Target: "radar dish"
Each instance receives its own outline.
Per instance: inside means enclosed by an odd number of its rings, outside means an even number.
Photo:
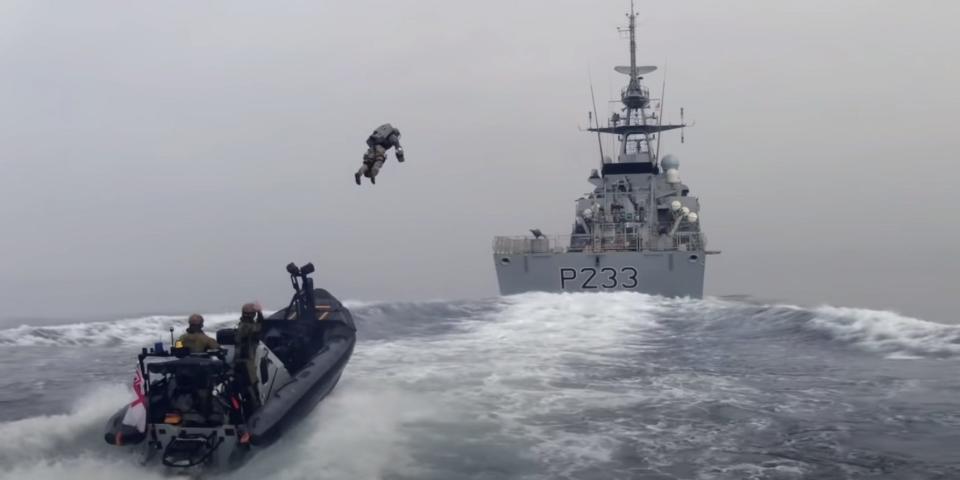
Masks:
[[[644,75],[652,72],[657,70],[657,66],[637,66],[636,71],[637,75]],[[626,75],[630,75],[630,66],[617,66],[613,69],[617,72]]]

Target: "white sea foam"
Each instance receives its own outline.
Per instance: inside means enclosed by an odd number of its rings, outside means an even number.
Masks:
[[[63,414],[34,417],[0,424],[0,466],[30,465],[62,456],[66,452],[85,452],[92,442],[102,442],[102,428],[107,418],[133,396],[129,388],[121,385],[104,385],[92,389],[91,393],[78,400],[71,412]],[[35,478],[30,475],[20,478]]]
[[[357,377],[355,372],[348,372],[339,386],[306,420],[289,432],[276,444],[261,452],[231,478],[250,479],[306,480],[320,478],[343,479],[380,479],[389,471],[395,473],[406,468],[412,468],[413,461],[409,456],[409,435],[403,431],[404,425],[433,416],[440,410],[428,397]]]
[[[231,473],[226,477],[240,479],[276,478],[292,480],[322,478],[348,479],[361,478],[380,478],[388,465],[393,472],[412,463],[401,427],[406,423],[436,416],[443,406],[434,405],[428,397],[360,379],[350,379],[348,373],[339,388],[305,420],[274,445],[261,452],[242,470]],[[102,440],[103,426],[110,415],[133,397],[129,388],[119,385],[106,385],[92,389],[92,393],[80,399],[70,413],[29,418],[0,424],[0,479],[99,479],[162,478],[158,470],[145,469],[137,464],[135,452],[106,445]]]
[[[427,420],[457,430],[468,424],[472,432],[467,438],[454,437],[444,440],[466,456],[490,453],[476,451],[479,445],[512,442],[516,461],[540,464],[560,475],[575,475],[576,469],[610,460],[624,437],[645,432],[647,426],[616,423],[594,425],[589,433],[570,428],[564,423],[581,417],[586,409],[624,410],[640,403],[697,404],[720,380],[691,378],[680,374],[659,377],[655,384],[638,385],[607,379],[597,371],[612,369],[634,370],[638,355],[657,355],[659,338],[667,333],[656,318],[665,311],[690,302],[629,293],[609,294],[527,294],[496,299],[463,320],[461,329],[441,336],[410,336],[360,344],[347,370],[345,381],[293,435],[256,458],[241,474],[274,472],[281,478],[313,478],[323,472],[330,478],[380,478],[383,470],[415,469],[410,457],[429,455],[445,446],[437,444],[435,429],[417,429],[410,425]],[[118,336],[142,328],[156,331],[178,318],[153,318],[114,322]],[[64,443],[79,421],[73,414],[52,421],[61,421],[62,435],[41,434],[39,438]],[[94,341],[81,326],[63,326],[59,337],[74,342]],[[122,402],[113,401],[95,422],[98,427]],[[559,424],[544,423],[544,418],[567,418]],[[110,330],[114,326],[105,322],[93,328]],[[48,466],[55,471],[68,460]],[[222,322],[233,321],[234,315],[224,315]],[[72,462],[88,461],[77,457]]]
[[[597,378],[591,368],[630,368],[640,352],[654,352],[660,347],[647,341],[663,334],[656,315],[676,301],[629,293],[593,295],[579,294],[534,294],[504,297],[468,321],[470,328],[438,338],[418,337],[366,344],[351,364],[394,385],[426,392],[457,408],[465,422],[493,423],[488,430],[479,426],[469,442],[492,442],[509,437],[521,448],[513,454],[564,473],[567,468],[609,460],[624,434],[623,425],[611,424],[587,434],[544,423],[541,418],[563,416],[580,417],[585,409],[625,409],[649,397],[664,396],[681,397],[688,393],[681,384],[650,391]],[[469,454],[470,445],[462,445],[457,449]]]
[[[594,468],[614,467],[621,452],[642,451],[644,464],[652,467],[676,465],[678,451],[694,463],[710,457],[712,451],[736,451],[738,438],[729,429],[757,432],[772,427],[767,418],[750,417],[751,402],[764,395],[734,377],[675,367],[668,345],[697,340],[698,330],[681,330],[691,337],[677,340],[675,327],[685,328],[684,322],[712,322],[711,338],[722,334],[724,322],[737,322],[737,333],[752,321],[826,333],[832,339],[896,358],[960,353],[957,328],[878,311],[830,307],[809,310],[791,306],[738,306],[737,302],[674,300],[635,294],[543,294],[533,293],[477,302],[455,311],[462,316],[457,328],[438,334],[389,335],[360,343],[340,385],[307,419],[229,478],[329,479],[472,476],[459,470],[476,467],[479,478],[498,472],[539,472],[549,478],[577,478]],[[140,472],[134,461],[114,453],[119,450],[102,444],[102,424],[130,396],[127,387],[113,386],[97,389],[70,413],[0,424],[0,478],[132,478]],[[103,345],[104,332],[133,344],[150,343],[152,332],[183,322],[181,317],[149,317],[137,319],[53,327],[53,333],[27,327],[0,331],[0,345]],[[351,303],[362,330],[366,314],[386,325],[397,306],[383,303]],[[721,429],[683,416],[714,415],[744,415]],[[803,405],[804,398],[794,396],[779,407],[814,414],[818,404]],[[769,473],[770,469],[753,463],[728,466],[731,471]],[[236,314],[208,315],[209,325],[234,322]],[[781,473],[802,476],[801,466],[780,465]],[[435,304],[412,304],[412,312],[430,313]],[[639,418],[638,409],[655,415]],[[483,465],[490,461],[504,470]]]
[[[157,315],[137,318],[50,326],[37,326],[23,325],[13,328],[0,330],[0,346],[8,345],[17,346],[83,346],[146,345],[158,341],[169,342],[169,328],[173,327],[177,332],[181,332],[186,322],[186,316],[172,316]],[[205,314],[205,328],[210,331],[237,321],[239,314],[235,313]]]
[[[808,323],[814,328],[826,332],[836,339],[851,343],[866,350],[892,354],[900,354],[900,358],[922,356],[951,356],[960,354],[960,326],[935,323],[901,315],[893,312],[841,307],[823,306],[813,310],[814,316]]]

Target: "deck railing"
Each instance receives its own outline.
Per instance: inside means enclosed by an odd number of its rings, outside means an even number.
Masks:
[[[673,250],[690,251],[701,251],[706,249],[706,237],[704,233],[700,232],[676,232],[673,236]]]
[[[653,242],[645,242],[640,233],[620,233],[613,235],[546,235],[536,238],[529,236],[498,236],[494,238],[493,249],[494,253],[500,255],[529,254],[544,254],[574,252],[595,253],[614,252],[667,251],[675,250],[684,251],[701,251],[705,249],[706,241],[704,234],[700,232],[677,232],[669,239]]]

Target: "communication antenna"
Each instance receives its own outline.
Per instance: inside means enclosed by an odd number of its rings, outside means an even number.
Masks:
[[[684,131],[685,133],[684,113],[684,109],[682,106],[680,109],[680,122],[682,126],[681,127],[681,142],[682,144],[685,142],[685,138]]]
[[[659,161],[659,157],[660,147],[662,136],[662,132],[659,130],[662,125],[663,119],[663,109],[665,98],[666,70],[666,60],[664,63],[664,70],[663,77],[662,86],[660,94],[660,101],[658,117],[658,124],[657,143],[655,155],[655,161]]]
[[[600,156],[600,163],[602,167],[604,160],[602,141],[601,134],[599,130],[599,119],[597,115],[597,110],[594,89],[592,81],[592,75],[588,68],[588,76],[590,84],[591,97],[593,106],[593,113],[594,121],[597,129],[597,134],[598,144]]]

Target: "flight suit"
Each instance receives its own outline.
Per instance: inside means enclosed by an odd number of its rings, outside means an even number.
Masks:
[[[388,123],[380,126],[370,135],[366,141],[369,148],[363,157],[363,164],[355,174],[355,181],[359,186],[361,176],[365,176],[371,179],[371,183],[375,183],[375,179],[383,165],[386,159],[386,151],[394,147],[398,162],[404,162],[404,153],[399,141],[400,131]]]

